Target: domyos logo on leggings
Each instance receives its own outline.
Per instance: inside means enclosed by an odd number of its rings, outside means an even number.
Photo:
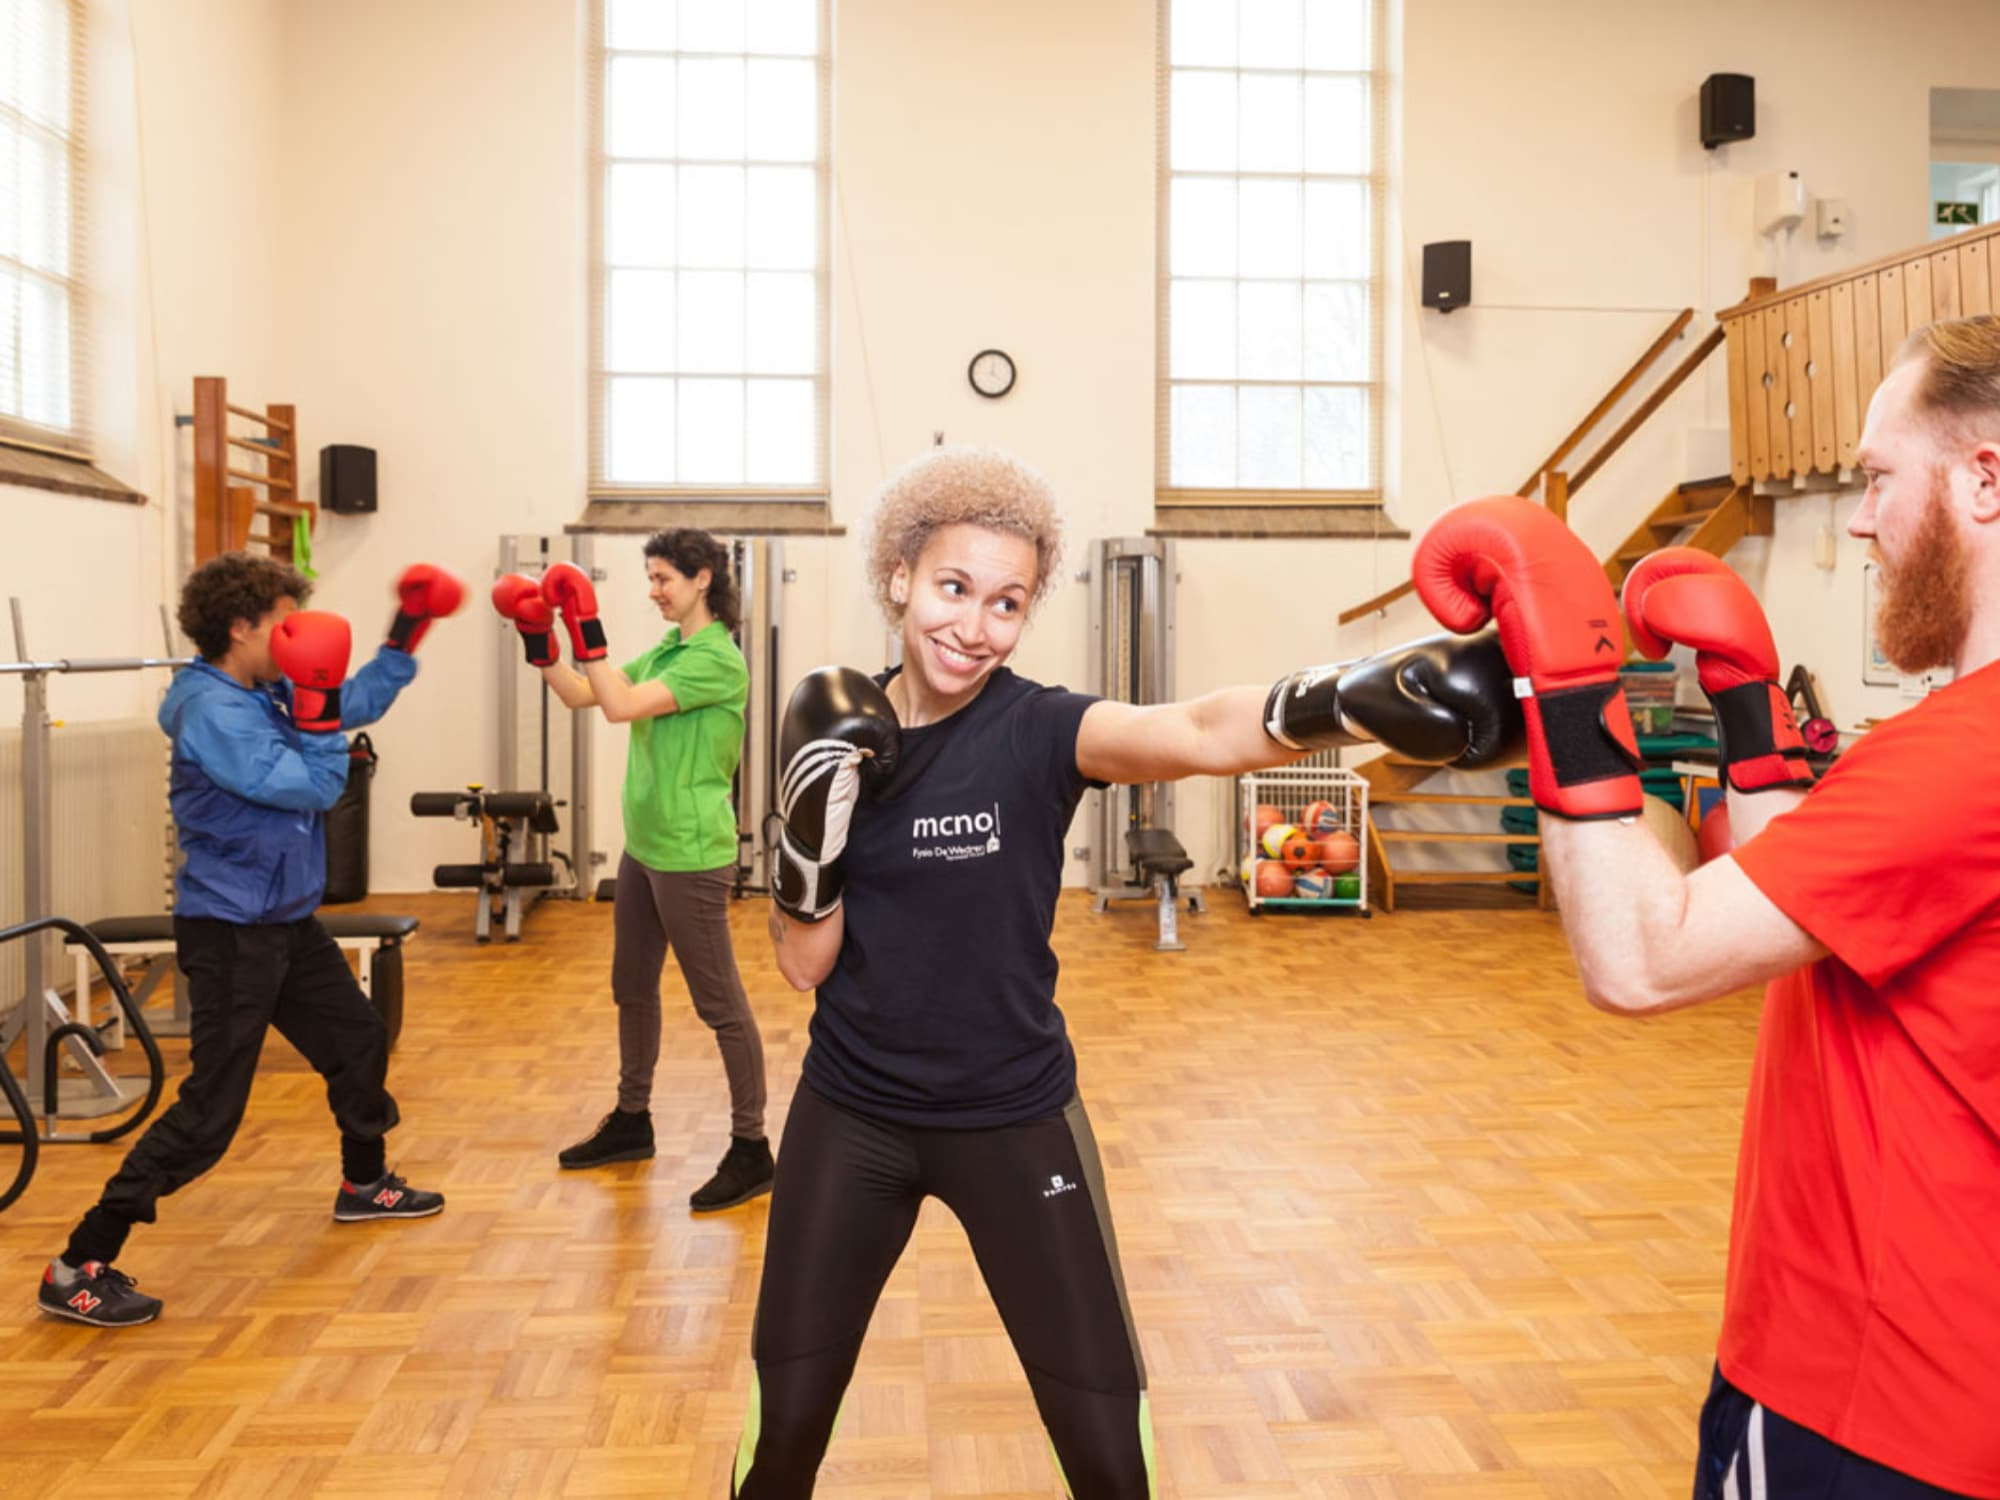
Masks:
[[[912,836],[913,842],[912,857],[921,860],[941,859],[950,862],[981,858],[1001,850],[999,805],[996,801],[989,809],[971,813],[956,813],[937,816],[918,816],[913,819]]]

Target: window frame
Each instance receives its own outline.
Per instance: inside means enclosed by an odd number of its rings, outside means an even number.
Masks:
[[[1201,173],[1242,182],[1245,178],[1279,176],[1365,183],[1369,195],[1368,356],[1370,378],[1364,381],[1206,379],[1177,381],[1172,372],[1172,210],[1173,0],[1158,0],[1157,14],[1155,458],[1154,498],[1156,511],[1279,510],[1379,508],[1384,504],[1383,473],[1387,272],[1384,261],[1387,217],[1387,0],[1365,0],[1369,29],[1369,66],[1365,75],[1369,88],[1370,150],[1366,174],[1336,173]],[[1370,484],[1360,489],[1176,486],[1172,482],[1173,393],[1177,384],[1226,386],[1239,391],[1246,386],[1275,385],[1305,390],[1317,386],[1365,390],[1368,403],[1367,449]],[[1285,71],[1242,67],[1240,63],[1231,68],[1235,73]]]
[[[612,370],[607,369],[607,306],[609,283],[607,224],[609,173],[613,160],[607,148],[608,68],[613,51],[608,41],[610,0],[590,0],[587,54],[589,127],[588,164],[589,243],[586,500],[590,502],[766,502],[829,501],[831,489],[831,361],[832,279],[830,266],[832,195],[832,0],[814,0],[818,45],[811,57],[816,79],[816,153],[812,165],[816,177],[814,373],[809,377],[814,387],[813,479],[805,484],[623,481],[608,478],[607,409]],[[684,52],[677,47],[672,52],[618,48],[617,55],[751,57],[766,56],[748,51],[710,54]],[[806,54],[786,54],[791,61],[806,60]],[[676,164],[698,159],[672,157]],[[744,381],[761,377],[745,372]],[[746,169],[758,163],[745,158]]]
[[[0,256],[23,275],[59,283],[65,294],[68,329],[65,376],[69,389],[69,425],[54,428],[0,411],[0,446],[88,462],[94,457],[94,436],[90,398],[90,295],[87,223],[89,180],[89,98],[87,88],[88,7],[85,0],[26,0],[66,13],[68,33],[68,119],[63,130],[54,131],[29,117],[0,106],[0,113],[14,115],[12,130],[54,136],[64,142],[68,158],[67,273],[59,277],[33,269],[9,256]],[[14,361],[17,390],[25,384],[15,346],[0,357]]]

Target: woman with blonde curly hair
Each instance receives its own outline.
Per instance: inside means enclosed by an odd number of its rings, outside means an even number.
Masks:
[[[1051,486],[1028,466],[997,452],[945,449],[892,476],[877,501],[868,560],[868,584],[902,641],[903,666],[877,676],[824,667],[798,685],[781,728],[783,834],[777,853],[771,930],[780,971],[798,989],[818,988],[808,1050],[779,1155],[753,1345],[755,1377],[731,1492],[742,1500],[809,1496],[876,1300],[930,1194],[959,1217],[1032,1387],[1067,1494],[1112,1500],[1155,1493],[1143,1365],[1126,1298],[1099,1161],[1055,989],[1058,966],[1051,944],[1068,825],[1086,788],[1270,767],[1323,747],[1371,737],[1439,763],[1479,764],[1501,753],[1520,723],[1505,665],[1492,641],[1439,640],[1348,668],[1298,672],[1271,687],[1228,688],[1189,702],[1140,707],[1035,684],[1006,667],[1030,615],[1058,575],[1062,528]]]

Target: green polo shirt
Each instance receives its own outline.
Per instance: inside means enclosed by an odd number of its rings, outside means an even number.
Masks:
[[[662,681],[674,695],[678,711],[633,721],[623,797],[626,850],[643,865],[668,873],[732,867],[738,859],[737,825],[730,792],[744,742],[748,676],[745,661],[721,621],[713,621],[684,640],[675,624],[657,646],[623,667],[631,682]]]

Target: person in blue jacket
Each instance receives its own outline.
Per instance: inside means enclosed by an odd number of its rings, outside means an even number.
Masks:
[[[179,606],[179,621],[201,658],[176,675],[157,717],[172,742],[170,801],[185,862],[178,875],[174,926],[178,964],[188,983],[190,1068],[175,1101],[142,1135],[43,1275],[38,1304],[48,1314],[109,1328],[150,1322],[163,1306],[112,1265],[134,1225],[155,1221],[157,1201],[205,1173],[221,1159],[242,1121],[266,1031],[274,1026],[323,1078],[340,1137],[342,1182],[333,1208],[336,1221],[425,1217],[443,1209],[443,1195],[412,1188],[387,1170],[384,1137],[400,1117],[385,1084],[389,1046],[387,1027],[361,991],[337,945],[314,916],[324,885],[323,812],[342,795],[348,770],[348,744],[342,732],[302,732],[292,721],[293,688],[273,662],[271,633],[307,596],[310,586],[300,573],[270,558],[233,553],[213,559],[188,577]],[[339,689],[343,725],[352,729],[378,720],[416,673],[412,633],[401,615],[391,639]]]

